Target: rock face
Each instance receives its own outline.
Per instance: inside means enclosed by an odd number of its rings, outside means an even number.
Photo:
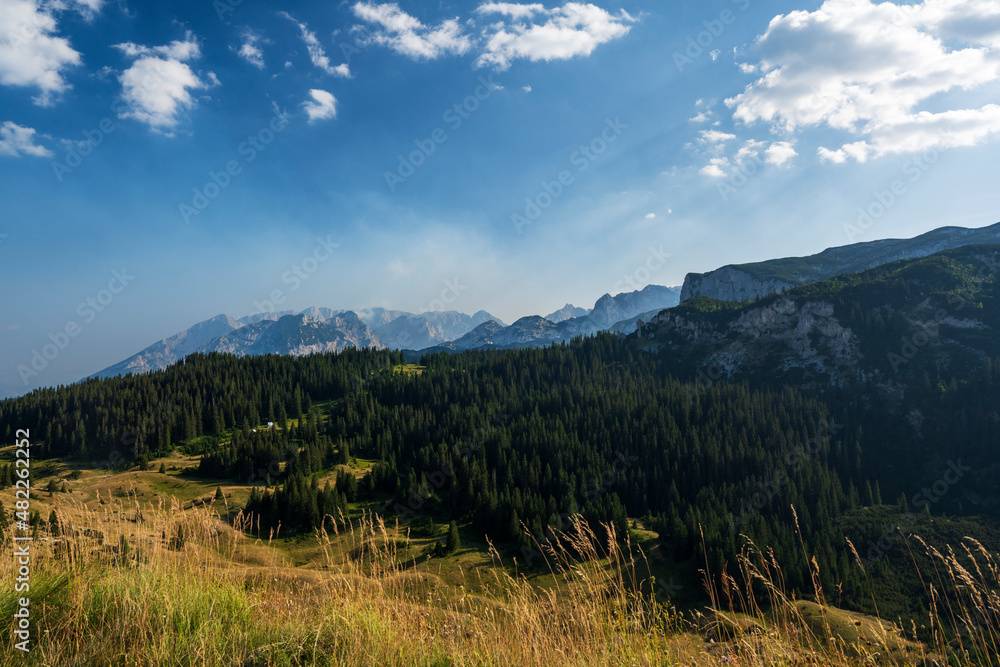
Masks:
[[[197,324],[185,331],[155,343],[133,356],[103,370],[91,377],[105,378],[136,373],[144,373],[164,368],[173,364],[189,354],[193,353],[210,341],[242,328],[244,324],[226,315],[222,314]]]
[[[294,315],[291,311],[252,314],[237,320],[222,314],[152,345],[136,355],[98,373],[96,377],[148,372],[165,368],[194,352],[220,352],[241,355],[281,354],[296,355],[343,350],[352,347],[386,348],[412,351],[431,350],[461,350],[494,347],[542,346],[605,330],[629,333],[635,330],[635,318],[642,313],[646,316],[677,304],[680,288],[653,285],[636,292],[601,296],[592,312],[568,306],[557,313],[584,312],[582,316],[569,318],[556,323],[538,316],[522,318],[509,327],[488,312],[481,310],[472,315],[453,311],[431,311],[417,314],[380,308],[367,309],[358,312],[312,307]]]
[[[739,304],[698,297],[647,319],[634,335],[642,348],[666,354],[679,368],[698,369],[699,382],[734,376],[775,378],[792,385],[808,384],[873,387],[898,399],[916,384],[924,385],[939,366],[972,375],[1000,355],[1000,313],[995,295],[1000,274],[1000,244],[974,245],[947,250],[927,257],[903,260],[839,278],[799,287],[749,303]]]
[[[577,336],[594,334],[600,331],[610,331],[627,334],[634,332],[638,318],[647,319],[664,309],[678,305],[680,288],[651,285],[640,291],[615,295],[604,294],[586,315],[557,322],[538,316],[523,317],[506,328],[494,321],[481,325],[464,336],[439,346],[439,349],[458,351],[473,349],[523,347],[542,347],[559,342],[566,342]]]
[[[276,321],[263,321],[248,325],[216,339],[201,347],[200,352],[218,352],[234,354],[240,356],[252,356],[266,354],[280,354],[296,356],[327,352],[339,352],[348,348],[371,348],[380,349],[384,347],[365,323],[352,312],[347,312],[325,320],[314,319],[302,314],[285,316]]]
[[[840,384],[857,376],[861,357],[857,335],[835,316],[833,305],[826,301],[795,301],[781,297],[762,306],[748,306],[735,317],[724,323],[671,310],[661,312],[643,326],[644,336],[654,334],[709,350],[703,362],[728,376],[740,371],[751,374],[761,372],[781,377],[793,369],[804,369],[828,379],[831,384]]]
[[[778,259],[756,263],[725,266],[705,274],[691,273],[686,276],[680,296],[681,302],[700,296],[729,301],[752,300],[801,285],[820,281],[844,274],[857,272],[899,260],[921,258],[946,250],[977,244],[1000,244],[1000,223],[979,229],[945,227],[937,229],[911,239],[888,239],[830,248],[813,256]]]
[[[549,321],[557,324],[563,321],[573,318],[586,316],[590,311],[583,308],[576,307],[571,304],[567,303],[564,307],[545,316],[545,319]]]
[[[703,296],[728,301],[752,300],[798,286],[790,281],[775,279],[758,279],[738,266],[729,265],[705,274],[688,273],[685,278],[680,297],[681,302],[697,296]]]
[[[461,337],[483,323],[499,320],[485,311],[479,311],[472,316],[453,311],[440,312],[432,311],[419,314],[400,313],[384,324],[372,326],[374,333],[385,346],[391,349],[400,349],[419,350],[443,344]]]

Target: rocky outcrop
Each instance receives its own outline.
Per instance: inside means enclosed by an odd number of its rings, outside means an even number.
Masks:
[[[858,272],[899,260],[921,258],[946,250],[979,244],[1000,244],[1000,223],[981,228],[942,227],[910,239],[886,239],[830,248],[811,256],[776,259],[755,263],[725,266],[707,273],[691,273],[686,276],[680,296],[681,302],[700,296],[729,301],[752,300],[798,286],[828,279],[839,275]]]
[[[234,354],[240,356],[252,356],[266,354],[282,354],[296,356],[327,352],[339,352],[349,348],[371,348],[380,349],[384,347],[363,321],[354,312],[347,312],[325,320],[317,320],[301,314],[286,316],[276,321],[263,321],[243,327],[229,334],[217,338],[201,348],[200,352],[218,352]]]
[[[157,342],[125,360],[107,368],[91,377],[102,378],[149,372],[167,367],[194,352],[212,340],[242,328],[245,324],[223,314],[199,323],[180,333]]]
[[[780,377],[794,369],[803,369],[825,378],[832,384],[841,384],[858,376],[860,357],[857,335],[836,318],[832,304],[824,301],[808,301],[797,303],[789,299],[780,298],[760,307],[749,306],[727,322],[715,323],[712,319],[673,310],[662,311],[643,326],[642,338],[652,338],[695,346],[708,352],[700,364],[728,377],[737,372],[765,374]]]
[[[690,273],[685,277],[680,296],[680,302],[699,296],[705,296],[721,300],[732,301],[752,300],[798,286],[794,283],[777,279],[757,279],[736,266],[727,266],[705,274]]]

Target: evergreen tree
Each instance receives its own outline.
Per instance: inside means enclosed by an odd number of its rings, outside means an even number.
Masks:
[[[456,521],[451,521],[448,531],[446,545],[446,549],[448,553],[454,553],[460,549],[460,539],[458,527]]]

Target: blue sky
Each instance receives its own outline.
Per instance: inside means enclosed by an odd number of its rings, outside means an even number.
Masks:
[[[686,273],[882,238],[912,236],[943,225],[981,227],[1000,220],[995,158],[1000,142],[1000,8],[994,0],[939,0],[877,5],[865,0],[551,3],[417,2],[282,3],[281,8],[251,0],[145,3],[105,0],[0,0],[0,258],[10,295],[0,331],[0,396],[80,379],[196,322],[223,312],[237,317],[262,309],[277,291],[281,309],[390,307],[417,312],[442,301],[464,313],[485,309],[508,321],[650,284],[680,285]],[[35,375],[18,372],[49,342],[61,348]]]

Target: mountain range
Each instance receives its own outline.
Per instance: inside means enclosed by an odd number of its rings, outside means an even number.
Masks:
[[[942,227],[910,239],[885,239],[830,248],[812,256],[775,259],[760,262],[725,266],[707,273],[690,273],[685,277],[680,298],[681,302],[700,296],[729,301],[752,300],[788,289],[845,274],[858,272],[898,260],[925,257],[941,251],[969,245],[1000,243],[1000,223],[981,228]]]
[[[924,258],[943,251],[981,244],[1000,243],[1000,223],[978,229],[943,227],[910,239],[888,239],[830,248],[814,255],[727,266],[704,274],[688,273],[681,288],[650,285],[639,291],[601,296],[590,310],[568,304],[544,317],[537,315],[522,317],[509,326],[482,309],[472,315],[452,311],[415,313],[379,308],[352,311],[312,307],[298,313],[290,311],[253,314],[237,319],[222,314],[197,324],[95,374],[104,377],[160,370],[195,352],[226,352],[238,355],[284,354],[299,355],[366,347],[404,350],[411,360],[426,352],[539,347],[605,331],[627,335],[635,332],[640,323],[674,329],[675,333],[695,324],[685,318],[705,307],[715,313],[731,312],[736,303],[746,303],[839,276],[865,271],[905,259]],[[819,352],[812,344],[821,339],[838,349],[820,363],[830,382],[837,382],[839,364],[852,350],[849,336],[831,317],[828,306],[816,304],[796,308],[794,322],[772,304],[770,312],[761,311],[762,305],[754,306],[732,325],[756,340],[764,331],[754,331],[754,321],[766,318],[768,327],[785,323],[792,328],[781,334],[803,359]],[[810,322],[809,334],[802,334],[802,317]],[[690,308],[674,308],[680,304],[695,304]],[[706,299],[713,305],[707,306],[698,299]]]
[[[419,357],[420,351],[453,351],[494,347],[542,346],[605,330],[627,333],[634,331],[637,318],[650,316],[679,302],[680,288],[651,285],[637,292],[602,296],[589,311],[568,305],[550,315],[555,321],[537,316],[523,318],[509,326],[484,310],[471,315],[452,311],[416,313],[379,308],[352,311],[313,307],[300,312],[286,311],[253,314],[237,319],[223,314],[201,322],[182,332],[153,344],[136,354],[97,373],[93,377],[111,377],[132,373],[144,373],[165,368],[195,352],[221,352],[244,356],[270,354],[303,355],[321,352],[337,352],[348,348],[401,349]]]
[[[728,302],[697,296],[644,322],[633,335],[646,350],[668,353],[668,357],[709,384],[721,378],[771,377],[785,384],[834,387],[863,386],[901,395],[904,387],[923,386],[943,368],[961,377],[972,377],[1000,360],[1000,244],[963,246],[918,259],[899,260],[871,269],[802,286],[749,303]]]

